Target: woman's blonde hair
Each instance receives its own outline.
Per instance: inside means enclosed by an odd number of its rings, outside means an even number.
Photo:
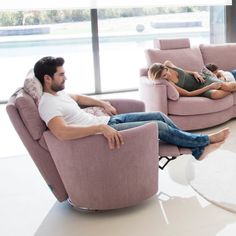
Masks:
[[[160,77],[164,69],[166,69],[166,66],[162,65],[164,64],[159,63],[155,63],[153,64],[149,67],[148,74],[149,79],[153,80],[160,79]]]

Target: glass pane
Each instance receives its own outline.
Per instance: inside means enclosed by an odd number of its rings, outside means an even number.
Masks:
[[[211,7],[210,8],[210,43],[215,44],[219,43],[218,44],[226,42],[226,21],[225,8],[221,6],[213,6]]]
[[[25,76],[29,69],[33,67],[35,62],[42,57],[50,55],[64,57],[65,61],[65,67],[68,80],[66,86],[67,90],[88,93],[92,93],[95,91],[94,86],[94,81],[93,62],[91,40],[91,33],[90,10],[60,10],[57,11],[11,12],[4,12],[0,13],[1,24],[0,31],[0,60],[2,77],[4,84],[0,89],[0,100],[6,100],[17,88],[22,86],[24,81]]]
[[[108,9],[98,10],[99,20],[100,51],[101,77],[102,92],[106,91],[138,88],[138,77],[139,69],[146,65],[144,50],[148,48],[153,48],[153,40],[157,38],[190,38],[191,46],[196,46],[201,43],[210,44],[210,36],[214,35],[214,30],[210,32],[210,16],[214,11],[213,7],[210,13],[210,7],[205,6],[192,6],[190,7],[141,8],[123,9]],[[221,21],[224,22],[224,14],[217,14]],[[223,5],[217,9],[219,12],[219,8],[224,9]]]
[[[138,76],[139,69],[145,64],[145,60],[143,52],[143,44],[135,42],[126,42],[122,39],[117,41],[102,43],[100,44],[101,70],[101,82],[102,92],[113,91],[117,91],[127,89],[136,89],[138,86],[138,81],[139,83]]]

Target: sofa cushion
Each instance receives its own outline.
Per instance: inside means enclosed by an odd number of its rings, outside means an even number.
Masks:
[[[168,106],[168,114],[173,115],[182,115],[180,116],[188,115],[196,115],[207,114],[217,112],[228,109],[234,105],[234,96],[235,95],[231,94],[219,100],[215,100],[203,97],[180,97],[178,101],[169,101]]]
[[[155,39],[154,42],[154,48],[158,48],[162,50],[173,49],[179,49],[186,48],[190,48],[190,42],[189,38],[181,38],[177,39]]]
[[[93,115],[98,116],[110,116],[103,107],[96,106],[93,106],[89,107],[83,108],[84,111]]]
[[[186,48],[182,49],[163,50],[153,49],[149,49],[145,50],[145,53],[147,61],[147,66],[149,66],[156,62],[163,63],[165,62],[163,61],[169,60],[175,64],[177,66],[186,70],[198,71],[202,70],[201,69],[204,65],[202,58],[202,56],[199,48]]]
[[[38,105],[40,99],[43,93],[43,89],[41,84],[37,78],[36,78],[34,74],[33,69],[32,69],[27,73],[26,78],[24,82],[24,90],[34,99],[36,104]]]
[[[40,139],[43,133],[46,129],[46,125],[45,124],[41,119],[36,105],[34,101],[31,96],[27,94],[24,90],[20,90],[17,95],[16,97],[15,104],[24,123],[29,132],[33,138],[35,140],[36,140]]]
[[[236,44],[230,43],[226,44],[210,45],[206,45],[202,44],[199,46],[201,51],[204,63],[204,64],[211,63],[215,63],[220,69],[228,71],[235,69],[236,69],[236,63],[235,65],[236,57]]]

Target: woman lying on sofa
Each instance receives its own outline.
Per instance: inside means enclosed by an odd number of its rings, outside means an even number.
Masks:
[[[197,72],[187,71],[177,67],[169,60],[162,63],[164,64],[159,63],[155,63],[149,67],[148,76],[151,80],[164,79],[168,81],[173,84],[181,96],[189,96],[187,97],[196,96],[202,96],[207,97],[213,99],[218,99],[222,98],[226,96],[231,92],[236,91],[236,82],[224,82],[215,76],[210,76],[204,73],[200,74]]]

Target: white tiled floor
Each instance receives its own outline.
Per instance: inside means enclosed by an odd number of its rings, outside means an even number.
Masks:
[[[185,155],[169,164],[165,170],[160,170],[159,179],[159,191],[157,195],[135,207],[125,209],[106,212],[79,212],[74,210],[66,203],[58,203],[47,187],[34,164],[25,150],[11,125],[5,112],[5,108],[2,104],[0,108],[1,119],[0,128],[0,139],[1,143],[0,154],[0,235],[7,236],[29,236],[33,235],[42,236],[61,235],[102,236],[147,236],[157,235],[164,236],[174,236],[178,235],[187,236],[232,236],[236,235],[236,215],[220,208],[208,202],[198,195],[188,184],[186,177],[186,170],[189,162],[193,158],[189,155]],[[231,128],[231,135],[229,139],[220,149],[225,150],[236,151],[234,144],[236,140],[236,121],[232,120],[218,127],[204,131],[206,133],[228,126]],[[124,94],[123,97],[134,97],[135,99],[136,94]]]

